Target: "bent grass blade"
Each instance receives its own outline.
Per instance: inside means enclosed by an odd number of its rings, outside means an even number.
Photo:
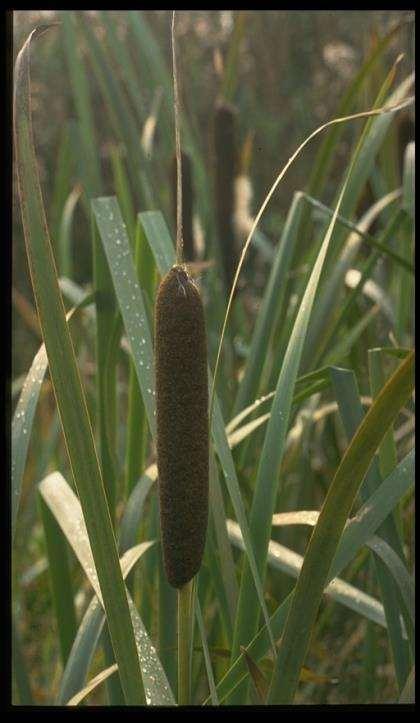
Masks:
[[[103,605],[103,600],[94,561],[91,550],[81,507],[77,498],[62,476],[56,472],[46,477],[39,485],[39,490],[61,528],[84,570],[99,600]],[[173,705],[175,702],[164,672],[158,657],[136,608],[127,590],[126,592],[133,625],[147,704],[158,705]],[[124,553],[125,563],[129,569],[134,562],[139,551],[131,549]],[[142,552],[145,550],[143,542]]]
[[[269,696],[268,703],[289,703],[293,700],[300,673],[308,647],[310,635],[334,555],[355,497],[377,449],[391,424],[412,393],[414,382],[414,351],[401,364],[377,397],[364,418],[345,453],[334,477],[306,552],[301,572],[293,596],[274,670]]]

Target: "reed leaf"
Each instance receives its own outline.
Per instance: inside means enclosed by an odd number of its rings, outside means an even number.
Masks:
[[[339,466],[322,509],[319,519],[306,552],[303,566],[294,593],[274,671],[268,700],[272,703],[287,703],[293,700],[301,669],[309,642],[309,638],[332,560],[354,499],[372,460],[374,454],[393,420],[412,393],[414,382],[414,352],[398,368],[376,399],[354,436]]]
[[[94,562],[84,521],[81,507],[76,497],[62,476],[58,473],[52,473],[40,483],[39,490],[55,517],[84,570],[95,593],[103,606],[103,601]],[[134,630],[136,635],[136,643],[142,674],[146,703],[156,705],[173,704],[174,700],[163,669],[137,610],[127,591],[127,597]],[[145,549],[144,544],[133,553],[131,549],[124,554],[124,558],[129,561],[127,565],[128,571],[137,558]]]
[[[48,357],[50,374],[60,414],[65,439],[89,534],[104,601],[110,632],[127,702],[133,704],[141,702],[141,676],[133,629],[129,615],[128,604],[118,562],[117,551],[87,408],[61,298],[39,182],[31,125],[29,59],[31,42],[45,31],[45,26],[41,26],[32,32],[19,54],[15,65],[14,132],[19,190],[27,254],[40,323]]]
[[[356,516],[350,520],[345,529],[327,577],[327,583],[339,575],[383,522],[404,494],[412,487],[414,480],[414,465],[415,455],[413,449],[399,464],[392,474],[384,480],[377,490],[359,510]],[[217,686],[218,695],[221,702],[234,691],[248,671],[240,654],[220,681]],[[266,655],[270,647],[270,641],[264,625],[252,640],[245,647],[256,661]],[[271,616],[272,633],[279,639],[282,634],[287,614],[290,608],[293,595],[293,590]]]

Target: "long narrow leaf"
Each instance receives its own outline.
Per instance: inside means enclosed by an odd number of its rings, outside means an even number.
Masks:
[[[378,536],[374,535],[365,543],[385,564],[397,583],[412,620],[414,623],[414,590],[412,581],[406,568],[399,557],[391,547]],[[316,526],[320,512],[313,510],[279,514],[274,516],[276,525],[303,525]],[[238,533],[232,525],[230,526],[234,533]],[[283,562],[279,554],[280,562]]]
[[[351,561],[361,548],[376,531],[404,494],[412,487],[414,479],[414,449],[402,460],[394,471],[380,486],[376,491],[360,509],[356,517],[352,519],[346,527],[327,578],[327,583],[339,575],[347,564]],[[235,689],[246,674],[247,670],[241,654],[235,661],[229,670],[218,684],[217,689],[220,701],[226,698]],[[265,625],[247,645],[247,649],[254,659],[258,660],[268,653],[270,643]],[[277,640],[282,634],[287,614],[289,610],[293,595],[293,590],[270,618],[273,632]]]
[[[382,605],[374,598],[339,578],[334,578],[324,589],[323,594],[351,609],[383,627],[387,627]],[[303,564],[303,556],[284,546],[274,541],[270,540],[267,559],[268,566],[281,571],[294,578],[298,578]],[[243,541],[237,524],[228,519],[228,527],[230,539],[238,548],[243,549]]]
[[[401,690],[408,673],[409,665],[407,644],[404,640],[400,620],[400,606],[394,581],[390,577],[380,560],[375,559],[375,569],[379,584],[387,621],[388,632],[397,678]],[[363,418],[363,409],[361,404],[354,374],[348,370],[331,368],[331,375],[332,381],[346,433],[347,439],[350,440]],[[378,460],[375,458],[360,489],[360,497],[364,503],[367,499],[368,495],[373,493],[379,486],[381,481]],[[397,551],[403,560],[403,552],[392,513],[380,528],[379,534]],[[389,473],[393,470],[391,466]]]
[[[12,420],[11,457],[12,521],[12,542],[13,542],[21,492],[22,480],[26,462],[28,449],[36,410],[42,385],[47,368],[48,362],[45,346],[43,343],[34,358],[28,373],[24,380],[21,393]],[[70,310],[66,317],[67,321],[71,320],[75,312],[93,301],[93,296],[89,295],[80,300],[77,307]]]
[[[300,223],[302,206],[302,197],[300,193],[295,193],[283,230],[262,302],[255,325],[243,378],[240,385],[235,403],[234,413],[238,413],[252,401],[257,395],[261,374],[269,343],[273,320],[275,314],[280,316],[284,304],[285,292],[290,265],[293,258],[298,228]]]
[[[351,176],[353,161],[342,189],[339,199],[302,299],[277,382],[276,391],[258,468],[251,510],[250,529],[254,543],[258,568],[264,577],[270,530],[270,525],[278,492],[278,472],[283,454],[292,403],[293,390],[296,381],[309,322],[319,281],[342,198],[347,188],[347,183]],[[232,660],[237,656],[240,646],[258,631],[258,611],[249,568],[246,562],[242,574],[232,656]]]
[[[127,493],[131,492],[135,482],[144,465],[144,458],[146,454],[148,429],[144,404],[141,395],[135,368],[131,361],[130,368],[128,399],[127,436],[126,451],[126,481]],[[141,288],[148,302],[153,300],[156,274],[154,260],[140,223],[137,220],[135,239],[135,260],[137,276]]]
[[[383,242],[379,241],[372,235],[362,229],[360,224],[352,222],[345,218],[340,214],[337,215],[337,224],[341,224],[359,236],[375,249],[391,259],[414,275],[414,269],[411,263],[395,252],[392,248],[388,248]],[[300,194],[315,208],[331,218],[333,214],[333,210],[318,200],[305,193]],[[391,198],[390,202],[396,199]]]
[[[53,254],[50,242],[38,176],[31,124],[29,60],[31,41],[43,33],[45,25],[32,32],[18,56],[15,69],[14,126],[18,182],[25,239],[31,277],[42,331],[48,357],[50,373],[60,414],[68,452],[90,539],[104,601],[111,636],[127,703],[139,704],[142,700],[140,668],[124,585],[121,574],[112,526],[95,449],[92,430],[59,289]]]
[[[356,494],[370,465],[375,452],[390,425],[412,393],[414,382],[414,354],[413,351],[392,376],[369,410],[353,438],[337,470],[304,558],[304,563],[294,593],[273,675],[269,696],[269,703],[287,703],[293,700],[301,669],[307,650],[310,634],[334,554]]]
[[[340,292],[340,289],[344,288],[344,281],[346,273],[352,266],[357,255],[363,238],[356,231],[349,234],[344,246],[331,271],[320,294],[306,343],[304,354],[304,365],[305,369],[310,367],[309,360],[314,364],[318,364],[319,358],[318,346],[323,342],[322,333],[324,328],[328,328],[335,311],[335,303]],[[363,232],[367,232],[371,225],[389,205],[397,200],[401,194],[401,190],[397,189],[375,203],[363,216],[356,225]]]
[[[128,236],[117,201],[115,197],[96,199],[92,201],[92,206],[107,259],[122,317],[128,336],[150,428],[153,436],[156,428],[154,389],[153,356],[152,341],[143,296],[137,279]]]

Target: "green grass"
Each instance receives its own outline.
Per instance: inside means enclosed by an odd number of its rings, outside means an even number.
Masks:
[[[192,267],[204,301],[209,349],[210,441],[209,523],[203,563],[180,609],[183,684],[177,693],[177,596],[165,579],[158,523],[153,318],[157,282],[175,263],[169,167],[174,147],[172,86],[169,60],[169,13],[166,36],[157,34],[154,14],[102,12],[98,17],[63,10],[59,26],[37,28],[20,51],[15,68],[15,151],[21,218],[31,285],[43,342],[24,372],[14,378],[11,459],[13,582],[13,702],[18,704],[101,705],[249,704],[414,702],[414,599],[413,546],[414,426],[413,367],[414,143],[398,148],[396,128],[401,114],[411,110],[412,78],[405,62],[396,63],[392,48],[406,24],[389,29],[359,65],[330,118],[305,130],[289,154],[272,152],[269,191],[259,188],[254,227],[240,242],[239,286],[226,307],[217,241],[211,167],[193,97],[184,98],[181,137],[192,162],[196,209],[205,237],[201,260],[211,264]],[[58,42],[62,84],[72,105],[59,139],[50,187],[44,191],[45,174],[39,174],[39,126],[34,102],[40,56],[50,60]],[[255,13],[235,14],[218,92],[239,107],[240,128],[252,131],[248,100],[241,92],[241,50]],[[143,126],[155,112],[156,132],[147,153],[140,142]],[[310,170],[306,185],[292,186],[294,169],[305,163]],[[15,320],[15,348],[25,329],[28,312]],[[183,35],[178,52],[181,73],[195,74],[181,62],[189,40]],[[393,172],[389,164],[400,153],[402,173]],[[265,252],[253,239],[254,230],[264,234]],[[347,284],[349,271],[361,273],[356,286]],[[343,166],[334,164],[346,137]],[[276,197],[282,195],[284,214],[276,213]],[[365,282],[375,283],[375,302]],[[15,272],[24,261],[15,255]],[[256,106],[255,123],[263,111]]]

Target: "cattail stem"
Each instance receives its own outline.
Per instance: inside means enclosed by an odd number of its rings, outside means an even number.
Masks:
[[[190,705],[190,688],[191,684],[190,675],[190,661],[192,630],[192,617],[193,607],[192,603],[193,597],[193,579],[178,589],[178,705]]]
[[[177,160],[177,219],[176,242],[176,257],[178,265],[182,263],[183,253],[182,211],[182,174],[181,153],[180,130],[180,124],[179,120],[180,108],[178,85],[178,79],[176,59],[175,24],[175,11],[173,11],[171,28],[172,50],[173,72],[174,102],[175,128],[176,162]]]
[[[193,217],[194,205],[192,179],[192,163],[189,155],[185,151],[181,151],[182,185],[182,254],[185,262],[194,261],[196,256],[194,242]],[[171,171],[170,175],[172,195],[172,204],[176,226],[177,226],[178,205],[177,186],[178,173],[177,172],[177,159],[175,154],[171,166]]]

